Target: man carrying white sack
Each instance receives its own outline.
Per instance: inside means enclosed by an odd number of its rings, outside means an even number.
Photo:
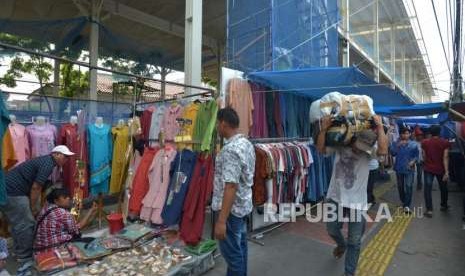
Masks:
[[[361,241],[365,228],[366,221],[360,212],[366,212],[368,208],[367,199],[367,188],[369,172],[369,161],[377,155],[386,155],[388,151],[388,142],[387,137],[384,131],[381,117],[374,115],[373,120],[376,127],[373,129],[366,129],[356,133],[350,142],[348,146],[342,147],[328,148],[326,144],[326,135],[328,130],[331,126],[334,118],[327,115],[320,120],[320,131],[317,138],[317,148],[320,153],[325,154],[334,152],[336,156],[329,188],[327,195],[327,202],[324,204],[331,204],[328,208],[334,210],[337,217],[335,221],[327,223],[327,229],[328,233],[333,239],[337,245],[333,252],[334,258],[340,259],[346,252],[345,263],[345,276],[351,276],[355,275],[361,247]],[[338,217],[339,213],[338,208],[343,208],[343,216],[348,217],[348,236],[346,241],[341,231],[343,224],[344,218]],[[374,147],[377,142],[377,153]]]

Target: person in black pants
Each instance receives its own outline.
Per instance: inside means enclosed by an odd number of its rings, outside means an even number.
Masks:
[[[376,204],[376,200],[374,194],[373,195],[374,185],[378,178],[379,172],[379,161],[375,158],[374,158],[370,160],[369,165],[369,170],[370,168],[367,189],[367,198],[368,204],[371,204],[372,206]]]

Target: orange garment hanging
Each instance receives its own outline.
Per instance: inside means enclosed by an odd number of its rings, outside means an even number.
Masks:
[[[253,118],[252,114],[254,107],[251,87],[247,81],[239,78],[233,78],[228,82],[227,101],[227,105],[235,110],[240,118],[240,122],[238,132],[244,135],[248,136],[251,128],[253,124]]]
[[[2,148],[2,169],[6,171],[7,171],[13,167],[17,162],[18,161],[15,153],[12,138],[9,130],[7,129],[3,137]]]

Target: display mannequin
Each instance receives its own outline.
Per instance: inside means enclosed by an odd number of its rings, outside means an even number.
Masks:
[[[120,119],[118,122],[117,127],[120,128],[124,127],[125,126],[125,122],[124,119]]]
[[[9,117],[12,124],[15,124],[17,121],[16,116],[12,114],[10,114]]]
[[[46,124],[46,118],[43,116],[37,116],[35,119],[34,124],[39,125],[37,126],[42,126]]]
[[[77,124],[78,120],[78,117],[76,116],[71,116],[70,119],[70,124],[74,125],[73,126]]]
[[[104,123],[103,122],[103,117],[96,117],[95,123],[95,127],[96,126],[100,128],[102,128]]]

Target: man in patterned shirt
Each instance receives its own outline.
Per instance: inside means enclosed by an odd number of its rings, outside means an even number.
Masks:
[[[43,208],[38,216],[37,221],[36,232],[34,244],[34,251],[41,251],[57,247],[74,239],[80,237],[80,229],[84,228],[91,220],[92,216],[96,214],[97,209],[97,205],[94,203],[92,207],[79,223],[76,222],[69,210],[72,205],[71,197],[65,189],[53,189],[47,197],[47,205]]]
[[[248,254],[246,232],[246,218],[252,210],[252,189],[255,166],[255,154],[254,147],[243,134],[238,134],[239,118],[235,110],[231,108],[226,108],[218,111],[217,118],[217,130],[219,135],[225,139],[224,146],[216,159],[213,196],[212,201],[212,209],[218,212],[217,221],[215,225],[215,238],[219,240],[219,246],[222,254],[228,265],[227,276],[243,276],[247,275],[247,262]]]

